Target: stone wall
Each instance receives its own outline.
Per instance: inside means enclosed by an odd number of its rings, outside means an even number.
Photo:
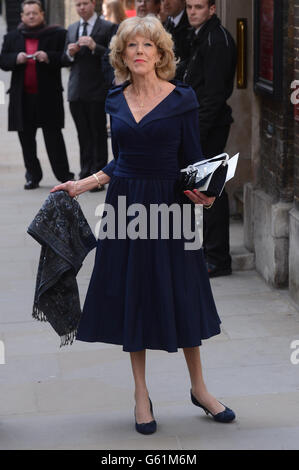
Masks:
[[[296,208],[299,212],[299,121],[295,121],[294,126],[295,127],[294,132],[295,148],[294,155],[295,159],[294,170],[294,179],[295,195],[294,199]],[[294,73],[294,78],[299,81],[299,0],[295,0],[294,9],[294,21],[295,25],[294,32],[294,52],[295,56]]]
[[[46,3],[46,8],[47,20],[49,24],[58,24],[62,26],[64,26],[65,22],[65,6],[63,1],[61,0],[48,0]]]
[[[294,207],[290,214],[290,242],[289,265],[289,285],[290,293],[295,302],[299,305],[299,122],[294,120]],[[294,79],[299,81],[299,0],[295,0],[294,5],[294,53],[295,57],[294,70]]]
[[[65,0],[64,4],[65,12],[65,27],[67,27],[79,19],[76,11],[74,1],[72,0]]]
[[[292,91],[291,84],[294,78],[294,66],[295,62],[294,45],[294,12],[299,0],[291,0],[283,3],[283,85],[282,100],[277,100],[264,96],[258,96],[260,115],[260,138],[258,172],[259,173],[254,185],[250,184],[246,185],[244,193],[245,201],[245,227],[247,231],[245,238],[246,247],[254,250],[256,257],[256,268],[267,281],[275,287],[287,287],[290,282],[290,263],[292,263],[290,251],[299,250],[299,233],[296,242],[291,234],[290,213],[293,207],[294,193],[295,140],[294,131],[294,111],[290,96]],[[298,227],[297,219],[294,223],[295,231]]]

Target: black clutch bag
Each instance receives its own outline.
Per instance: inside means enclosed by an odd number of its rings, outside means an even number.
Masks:
[[[223,154],[211,159],[198,162],[190,166],[185,169],[181,170],[181,175],[178,184],[179,189],[182,191],[197,189],[209,197],[217,197],[221,195],[227,179],[228,167],[227,163],[229,158],[227,154]]]

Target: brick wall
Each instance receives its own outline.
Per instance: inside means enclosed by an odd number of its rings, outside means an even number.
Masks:
[[[295,130],[295,139],[294,158],[295,162],[294,163],[294,179],[295,201],[295,205],[298,211],[299,209],[299,122],[295,120],[294,124]],[[295,63],[295,79],[299,81],[299,0],[295,0],[294,9],[294,26],[295,24],[294,33],[294,41]]]
[[[290,85],[294,78],[294,3],[298,4],[298,0],[290,0],[287,2],[283,2],[283,97],[281,101],[275,101],[267,97],[261,97],[261,162],[260,185],[262,189],[272,196],[278,201],[287,202],[293,201],[294,193],[294,126],[293,107],[290,100],[291,90]]]

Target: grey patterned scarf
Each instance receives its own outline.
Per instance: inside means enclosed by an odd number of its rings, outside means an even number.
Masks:
[[[64,191],[58,191],[50,194],[26,231],[42,246],[37,275],[32,317],[41,321],[48,321],[61,338],[60,347],[73,343],[81,316],[81,311],[78,287],[76,277],[86,256],[96,245],[96,240],[77,201],[73,199]]]

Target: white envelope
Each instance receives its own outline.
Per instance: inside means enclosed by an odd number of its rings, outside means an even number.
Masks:
[[[228,153],[223,153],[209,159],[202,160],[191,165],[186,168],[181,170],[181,172],[186,172],[191,173],[197,170],[196,179],[197,185],[201,180],[205,180],[204,181],[203,185],[198,187],[198,191],[204,191],[208,189],[210,182],[215,171],[218,167],[224,163],[228,166],[228,169],[225,183],[234,177],[239,157],[239,152],[230,159]]]

